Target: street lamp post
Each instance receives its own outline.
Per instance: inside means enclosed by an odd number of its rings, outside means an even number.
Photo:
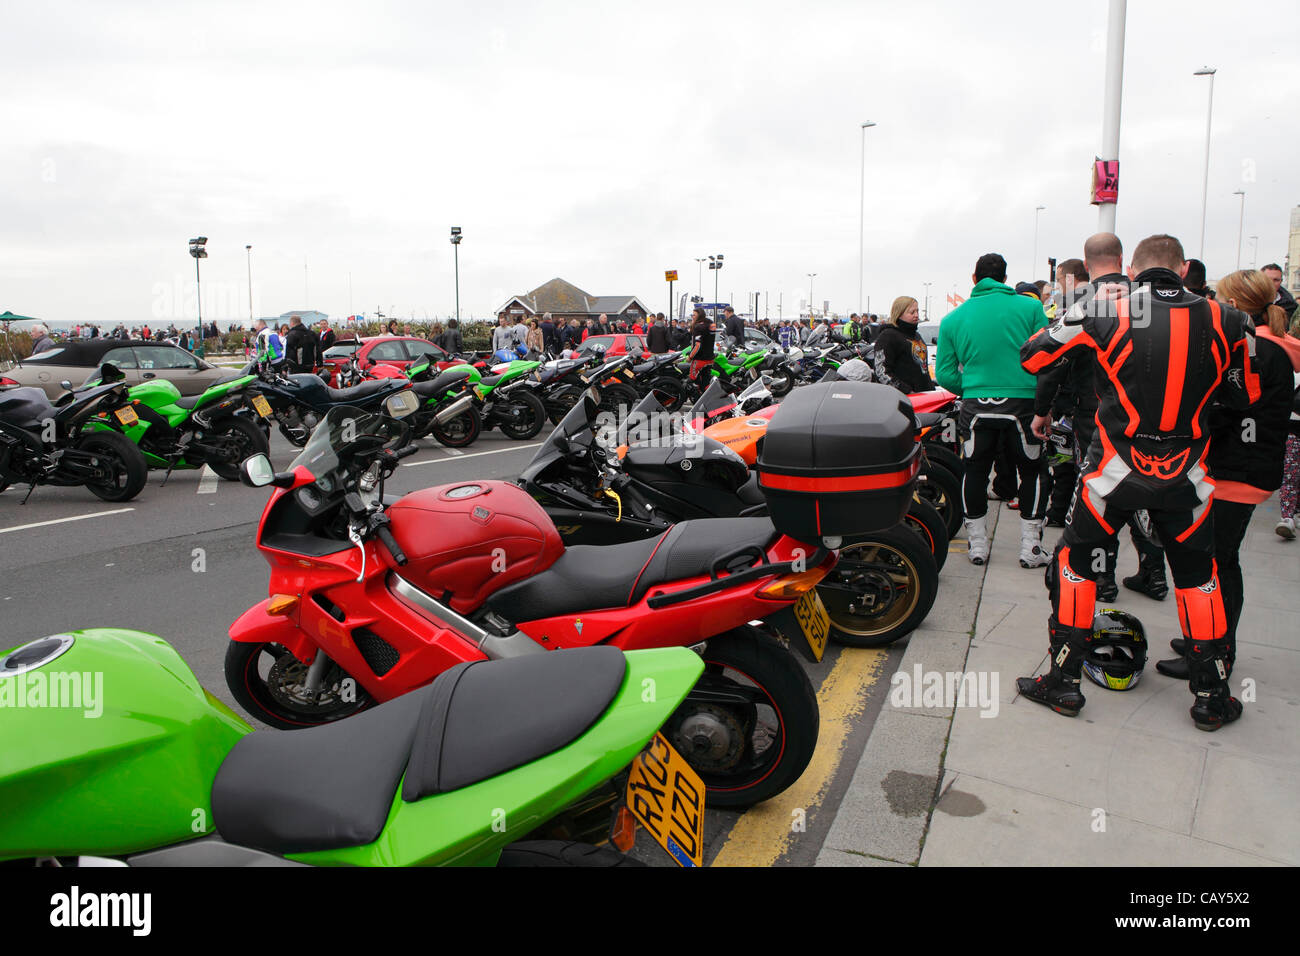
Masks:
[[[453,245],[454,251],[455,297],[456,317],[458,326],[460,321],[459,299],[458,256],[458,249],[462,239],[462,232],[461,228],[457,226],[452,226],[450,232],[450,241]]]
[[[861,123],[861,131],[862,152],[860,183],[860,242],[859,265],[859,296],[858,309],[861,313],[863,298],[864,243],[865,175],[865,130],[876,125],[872,120]]]
[[[246,250],[248,269],[249,301],[250,314],[249,312],[250,322],[250,329],[253,324],[253,299],[251,273],[251,244],[246,244]]]
[[[1204,245],[1207,201],[1208,197],[1208,173],[1210,158],[1210,151],[1212,120],[1213,88],[1216,69],[1207,66],[1195,71],[1194,76],[1210,76],[1207,110],[1206,143],[1203,184],[1202,216],[1200,247],[1199,257],[1204,261]]]
[[[207,257],[205,246],[208,238],[200,236],[189,241],[189,251],[196,264],[196,300],[198,316],[198,337],[195,352],[200,358],[204,355],[201,310],[201,287],[200,282],[199,259]]]
[[[1040,214],[1046,207],[1040,204],[1036,207],[1035,216],[1034,248],[1033,259],[1030,272],[1030,280],[1035,281],[1037,265],[1037,258]]]
[[[714,306],[715,320],[717,311],[716,307],[718,302],[718,274],[723,266],[724,257],[722,253],[715,256],[709,256],[709,269],[715,271],[715,289]]]
[[[1251,270],[1256,269],[1258,236],[1251,236],[1252,244]]]
[[[924,311],[925,320],[928,321],[928,307],[930,294],[929,293],[929,288],[932,284],[932,282],[922,282],[925,289],[925,313]]]
[[[810,280],[809,289],[809,321],[812,322],[814,310],[813,289],[813,280],[817,274],[815,273],[806,274]]]
[[[1244,201],[1246,193],[1243,189],[1238,189],[1232,194],[1241,196],[1240,204],[1239,221],[1239,227],[1236,262],[1236,269],[1240,271],[1240,264],[1244,222]]]
[[[707,261],[709,257],[699,257],[694,260],[697,262],[697,271],[698,287],[697,291],[700,301],[703,301],[702,294],[702,279],[703,263]]]

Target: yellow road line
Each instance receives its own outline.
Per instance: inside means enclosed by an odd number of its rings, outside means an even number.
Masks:
[[[820,718],[818,743],[811,761],[795,784],[783,793],[746,811],[735,824],[711,866],[771,866],[801,834],[792,829],[798,809],[808,817],[820,803],[840,762],[844,745],[852,726],[852,721],[862,713],[870,687],[879,679],[888,652],[884,649],[844,648],[817,694]]]

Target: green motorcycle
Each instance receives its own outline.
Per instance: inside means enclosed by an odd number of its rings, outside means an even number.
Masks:
[[[538,361],[516,360],[504,365],[497,365],[486,375],[476,367],[479,377],[472,380],[472,391],[485,428],[499,427],[505,436],[514,440],[528,440],[540,433],[547,420],[545,404],[528,386],[528,376],[542,366]]]
[[[627,770],[615,843],[628,850],[638,819],[680,864],[700,864],[704,785],[658,732],[703,673],[702,658],[684,647],[625,652],[603,646],[458,665],[426,687],[344,721],[296,731],[256,731],[205,690],[176,651],[161,638],[130,630],[90,629],[41,638],[0,655],[0,856],[0,860],[67,865],[190,866],[315,865],[624,865],[632,862],[612,850],[553,843],[515,843]]]
[[[274,414],[266,399],[248,388],[259,379],[251,374],[213,385],[200,395],[185,398],[171,381],[156,379],[131,387],[127,393],[137,420],[128,424],[106,412],[91,418],[87,425],[87,431],[118,431],[140,448],[150,469],[196,469],[206,465],[222,479],[238,481],[240,462],[255,454],[269,454],[269,439],[257,422],[258,417],[268,419]]]

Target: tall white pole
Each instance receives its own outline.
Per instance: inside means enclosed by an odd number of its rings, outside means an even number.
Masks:
[[[1101,159],[1107,161],[1119,161],[1120,126],[1122,97],[1124,48],[1127,0],[1110,0],[1106,54],[1102,150]],[[1099,231],[1115,233],[1116,213],[1116,204],[1104,203],[1099,206]]]
[[[1035,216],[1034,249],[1030,273],[1030,281],[1036,281],[1036,276],[1038,247],[1039,227],[1039,222],[1040,214],[1046,207],[1040,204],[1036,207]]]
[[[1241,252],[1244,222],[1244,200],[1246,194],[1244,190],[1238,189],[1234,193],[1240,196],[1239,231],[1237,248],[1236,269],[1240,271]]]
[[[1204,262],[1204,247],[1207,203],[1208,199],[1208,175],[1210,156],[1214,76],[1216,72],[1216,68],[1205,67],[1194,72],[1194,76],[1208,75],[1210,79],[1207,112],[1206,139],[1203,184],[1202,217],[1199,258]]]
[[[865,129],[876,125],[872,120],[861,123],[861,156],[862,154],[860,181],[860,239],[859,262],[859,290],[858,309],[861,313],[863,300],[864,248],[864,227],[865,220],[864,216],[865,202]]]

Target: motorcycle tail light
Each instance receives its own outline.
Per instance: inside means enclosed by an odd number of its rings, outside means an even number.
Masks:
[[[637,822],[629,807],[623,805],[616,813],[610,838],[610,842],[623,853],[628,853],[634,848],[636,840]]]
[[[290,615],[296,610],[300,598],[296,595],[276,594],[270,598],[267,609],[269,614],[276,615]]]
[[[782,576],[772,583],[761,588],[758,593],[758,597],[776,600],[795,600],[815,588],[826,575],[829,569],[820,566],[800,573]]]

